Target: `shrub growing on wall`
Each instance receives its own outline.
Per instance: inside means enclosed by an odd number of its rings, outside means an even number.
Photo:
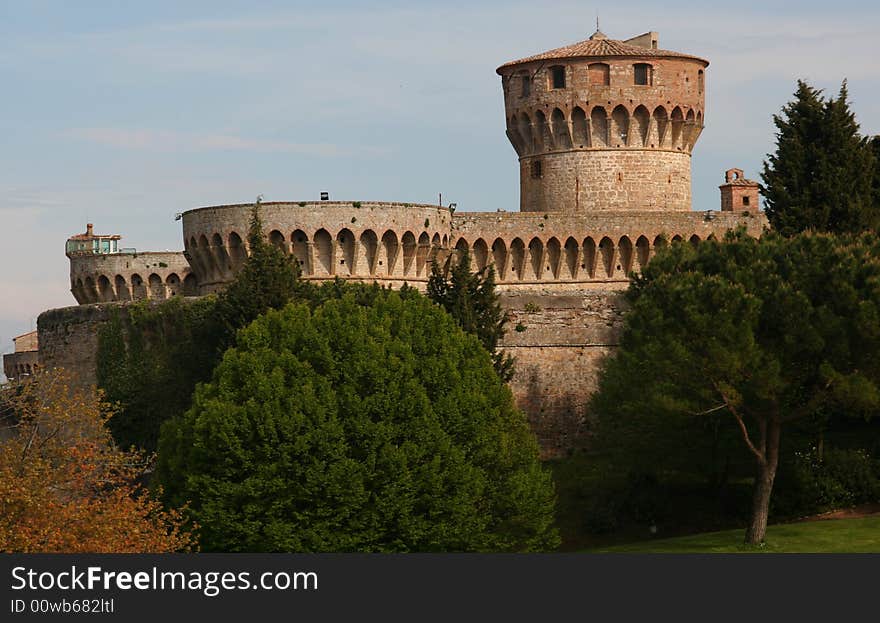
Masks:
[[[155,305],[144,302],[116,312],[99,331],[97,362],[97,385],[104,390],[107,400],[117,405],[118,411],[108,424],[118,444],[126,448],[133,446],[150,451],[155,450],[161,423],[173,415],[183,413],[189,406],[192,393],[197,383],[209,380],[212,369],[221,356],[224,332],[218,322],[215,310],[216,299],[211,297],[195,301],[187,301],[177,298]]]
[[[299,268],[285,253],[264,239],[259,213],[254,209],[248,239],[250,255],[228,288],[218,295],[194,301],[175,298],[157,305],[143,302],[118,313],[99,332],[97,380],[109,400],[119,405],[119,414],[110,421],[110,427],[117,442],[124,447],[134,446],[152,451],[156,448],[160,427],[166,419],[183,413],[190,405],[193,392],[198,383],[207,381],[222,355],[234,342],[236,331],[250,323],[268,309],[279,309],[295,297],[308,297],[311,289],[299,279]]]

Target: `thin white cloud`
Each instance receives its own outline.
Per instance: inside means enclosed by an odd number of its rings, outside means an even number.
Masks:
[[[49,209],[61,207],[63,203],[58,197],[52,196],[42,192],[29,190],[10,189],[5,193],[0,186],[0,192],[4,192],[0,198],[0,211],[7,210],[15,210],[21,212],[37,213]]]
[[[175,22],[163,23],[156,26],[157,30],[167,32],[220,32],[225,33],[279,30],[314,23],[315,17],[313,13],[306,14],[302,12],[296,13],[286,11],[268,15],[221,19],[204,19]]]
[[[166,130],[110,127],[90,127],[88,128],[73,128],[64,132],[65,137],[86,141],[119,149],[169,152],[192,151],[243,151],[267,153],[283,153],[330,157],[353,156],[375,156],[387,153],[387,149],[373,146],[345,146],[322,143],[309,144],[267,139],[255,139],[226,134],[205,134],[178,132]]]

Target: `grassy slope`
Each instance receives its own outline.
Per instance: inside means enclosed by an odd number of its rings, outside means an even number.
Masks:
[[[674,553],[750,553],[754,552],[799,553],[880,553],[880,515],[860,518],[816,521],[773,525],[768,528],[766,545],[761,548],[747,547],[742,544],[744,530],[732,530],[694,535],[669,539],[646,541],[598,549],[587,550],[593,552]]]

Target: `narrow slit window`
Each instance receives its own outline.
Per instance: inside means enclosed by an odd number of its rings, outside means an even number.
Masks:
[[[521,76],[521,97],[525,98],[526,97],[530,96],[531,90],[531,77],[526,74]]]
[[[555,66],[551,68],[551,83],[553,89],[564,89],[566,86],[565,66]]]
[[[650,86],[652,83],[652,66],[644,63],[634,64],[634,84],[637,85]]]

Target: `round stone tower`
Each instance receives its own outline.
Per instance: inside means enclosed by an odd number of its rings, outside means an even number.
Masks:
[[[691,210],[691,152],[703,128],[707,61],[691,55],[658,49],[658,33],[650,32],[624,41],[612,40],[597,30],[588,40],[504,64],[496,70],[502,78],[508,136],[520,159],[521,211],[569,212]]]

